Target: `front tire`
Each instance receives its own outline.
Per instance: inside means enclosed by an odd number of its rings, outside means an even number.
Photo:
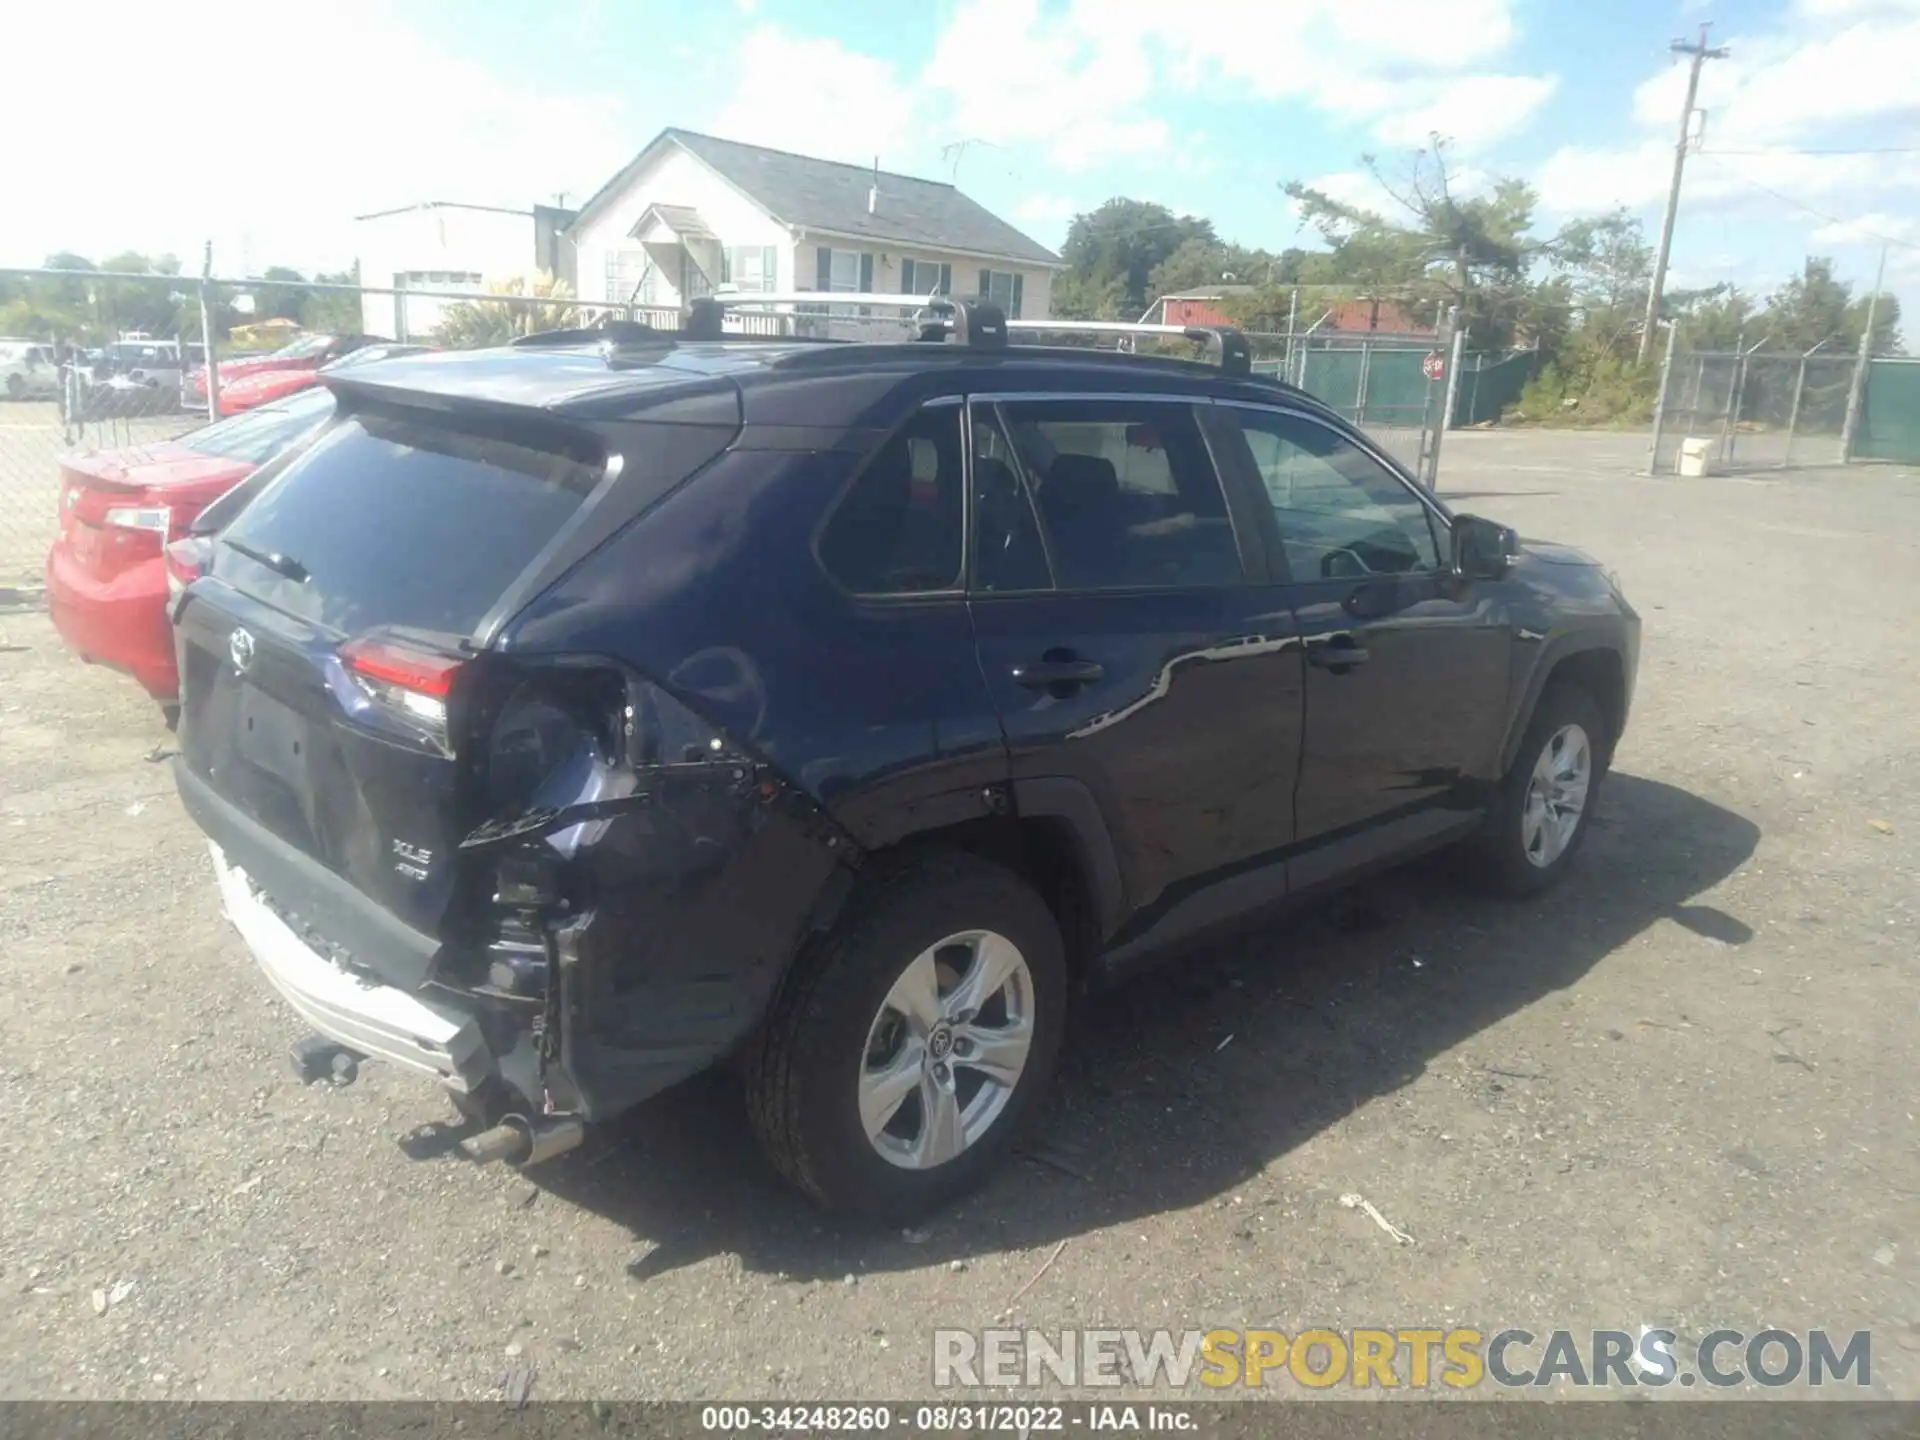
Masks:
[[[1606,767],[1609,742],[1603,711],[1585,690],[1571,684],[1554,684],[1542,696],[1512,765],[1500,784],[1475,847],[1478,874],[1493,892],[1516,897],[1541,893],[1562,879],[1583,844]]]
[[[857,895],[836,929],[801,965],[777,999],[746,1067],[751,1119],[763,1148],[782,1175],[830,1211],[893,1224],[930,1212],[983,1181],[1005,1157],[1049,1084],[1062,1036],[1068,989],[1062,941],[1052,913],[1027,883],[998,866],[962,852],[928,852],[888,868]]]

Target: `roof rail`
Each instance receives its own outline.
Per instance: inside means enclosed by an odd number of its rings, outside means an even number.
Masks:
[[[1011,332],[1038,333],[1101,334],[1184,338],[1206,346],[1208,360],[1233,376],[1251,375],[1251,351],[1244,334],[1232,326],[1188,326],[1107,321],[1007,320],[999,307],[986,300],[895,294],[814,291],[810,292],[728,292],[694,300],[685,313],[679,339],[712,340],[726,338],[722,324],[725,309],[828,305],[912,311],[920,341],[942,341],[979,348],[1005,348]]]

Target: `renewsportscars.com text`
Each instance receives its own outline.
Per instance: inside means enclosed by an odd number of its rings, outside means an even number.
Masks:
[[[1530,1332],[1524,1329],[1418,1328],[1305,1329],[1291,1336],[1272,1330],[940,1330],[933,1335],[933,1382],[936,1387],[1009,1388],[1126,1386],[1178,1390],[1196,1386],[1218,1390],[1296,1385],[1312,1389],[1428,1389],[1677,1386],[1687,1388],[1871,1386],[1871,1332],[1713,1330],[1694,1344],[1665,1329]]]

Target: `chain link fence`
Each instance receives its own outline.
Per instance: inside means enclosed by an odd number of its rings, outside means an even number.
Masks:
[[[1839,465],[1848,459],[1850,417],[1862,361],[1855,355],[1819,350],[1802,355],[1752,350],[1690,351],[1677,348],[1666,363],[1650,441],[1650,474],[1680,474],[1684,454],[1718,474]]]

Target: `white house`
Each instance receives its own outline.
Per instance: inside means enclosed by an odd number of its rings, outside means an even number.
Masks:
[[[481,292],[488,282],[545,270],[574,283],[573,247],[564,235],[574,211],[546,206],[517,209],[439,201],[356,216],[356,248],[361,284],[382,289]],[[368,293],[362,299],[364,333],[404,340],[426,338],[440,322],[446,306],[456,301]]]
[[[1047,318],[1053,274],[1063,262],[1054,254],[948,184],[776,151],[669,127],[583,205],[572,225],[580,298],[609,303],[675,307],[725,286],[744,291],[986,295],[1014,318]]]

